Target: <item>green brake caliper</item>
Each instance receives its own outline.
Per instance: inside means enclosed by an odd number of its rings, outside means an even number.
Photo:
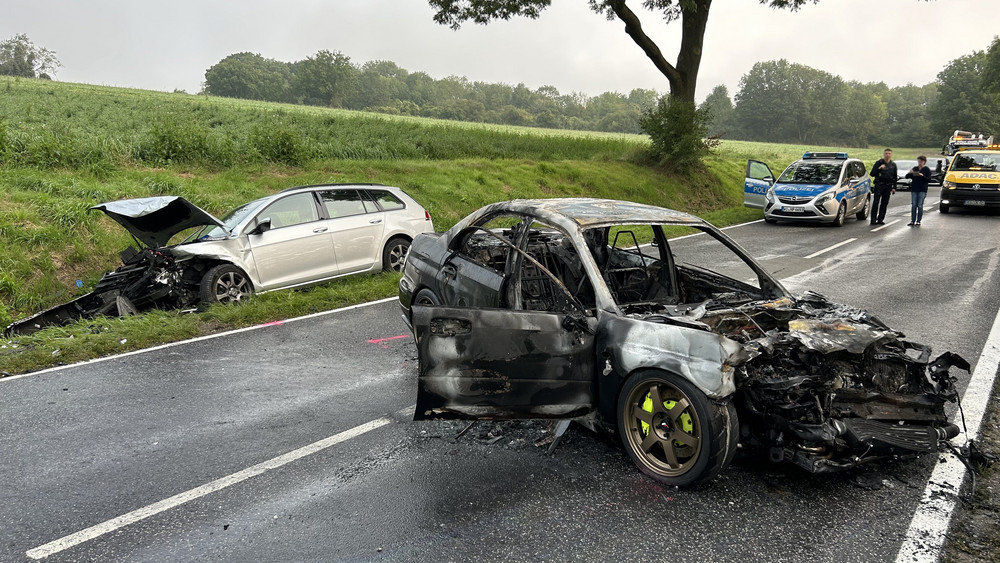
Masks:
[[[685,411],[680,417],[682,430],[686,433],[691,434],[693,430],[693,421],[689,413]],[[645,412],[653,413],[653,404],[651,396],[648,392],[643,403],[642,408]],[[670,410],[676,405],[676,401],[670,400],[666,400],[663,404],[666,409]],[[642,433],[644,436],[649,434],[650,426],[645,422],[641,422]],[[688,445],[684,443],[674,440],[676,445]]]

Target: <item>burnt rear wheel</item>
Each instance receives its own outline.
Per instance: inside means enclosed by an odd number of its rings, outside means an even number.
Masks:
[[[208,303],[223,302],[238,302],[253,295],[253,285],[242,270],[232,264],[223,264],[212,268],[202,278],[200,286],[200,298],[202,302]]]
[[[738,438],[738,423],[735,407],[728,401],[723,404],[713,403],[691,383],[680,377],[666,372],[646,371],[635,374],[628,379],[620,392],[618,404],[618,425],[620,437],[630,457],[643,473],[667,485],[688,486],[712,479],[730,463],[735,452]]]

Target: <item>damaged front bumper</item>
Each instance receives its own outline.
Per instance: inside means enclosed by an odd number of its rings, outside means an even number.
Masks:
[[[47,327],[62,325],[81,319],[104,315],[125,316],[153,308],[182,308],[197,302],[198,294],[190,273],[167,249],[137,251],[132,247],[120,253],[124,265],[102,277],[93,291],[69,302],[43,311],[8,325],[4,332],[5,336],[28,335]]]
[[[729,336],[744,343],[749,359],[738,368],[735,400],[741,419],[741,441],[745,446],[765,449],[773,461],[788,461],[814,473],[844,470],[879,459],[913,456],[937,451],[939,443],[958,436],[959,428],[946,417],[945,405],[958,397],[949,368],[970,369],[969,362],[949,351],[930,361],[931,348],[904,340],[901,333],[894,331],[863,310],[832,303],[817,294],[807,294],[798,300],[783,300],[743,307],[739,315],[728,312],[701,319]]]

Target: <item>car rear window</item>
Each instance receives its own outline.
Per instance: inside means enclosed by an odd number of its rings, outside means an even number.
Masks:
[[[321,192],[321,198],[330,218],[337,218],[363,214],[366,213],[366,209],[359,193],[355,190],[330,190]]]
[[[401,200],[391,193],[387,191],[377,190],[368,190],[382,209],[387,211],[391,210],[404,209],[405,205]]]

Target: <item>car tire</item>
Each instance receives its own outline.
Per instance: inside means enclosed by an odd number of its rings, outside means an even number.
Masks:
[[[429,289],[426,288],[419,290],[410,303],[414,305],[430,305],[437,306],[441,305],[440,299]]]
[[[863,221],[868,218],[871,202],[871,197],[867,196],[861,210],[857,212],[856,217],[858,220]]]
[[[388,271],[401,272],[405,264],[405,259],[411,243],[406,238],[396,237],[390,239],[383,250],[382,257],[382,267],[383,271]]]
[[[833,227],[842,227],[846,220],[847,211],[846,202],[841,202],[838,208],[837,213],[832,224]]]
[[[736,450],[739,435],[737,413],[731,401],[720,403],[713,402],[690,382],[674,374],[660,371],[649,370],[634,373],[620,390],[617,408],[617,421],[620,438],[631,459],[644,474],[664,484],[672,486],[689,486],[715,478],[731,462]]]
[[[253,295],[253,287],[251,281],[241,269],[231,264],[223,264],[211,268],[203,277],[200,283],[199,295],[202,302],[206,303],[229,302],[238,302]]]
[[[949,205],[943,204],[939,204],[939,212],[945,214],[949,213],[950,209]]]
[[[766,215],[764,218],[764,222],[767,224],[777,224],[778,222],[777,220],[772,218],[768,218]]]

